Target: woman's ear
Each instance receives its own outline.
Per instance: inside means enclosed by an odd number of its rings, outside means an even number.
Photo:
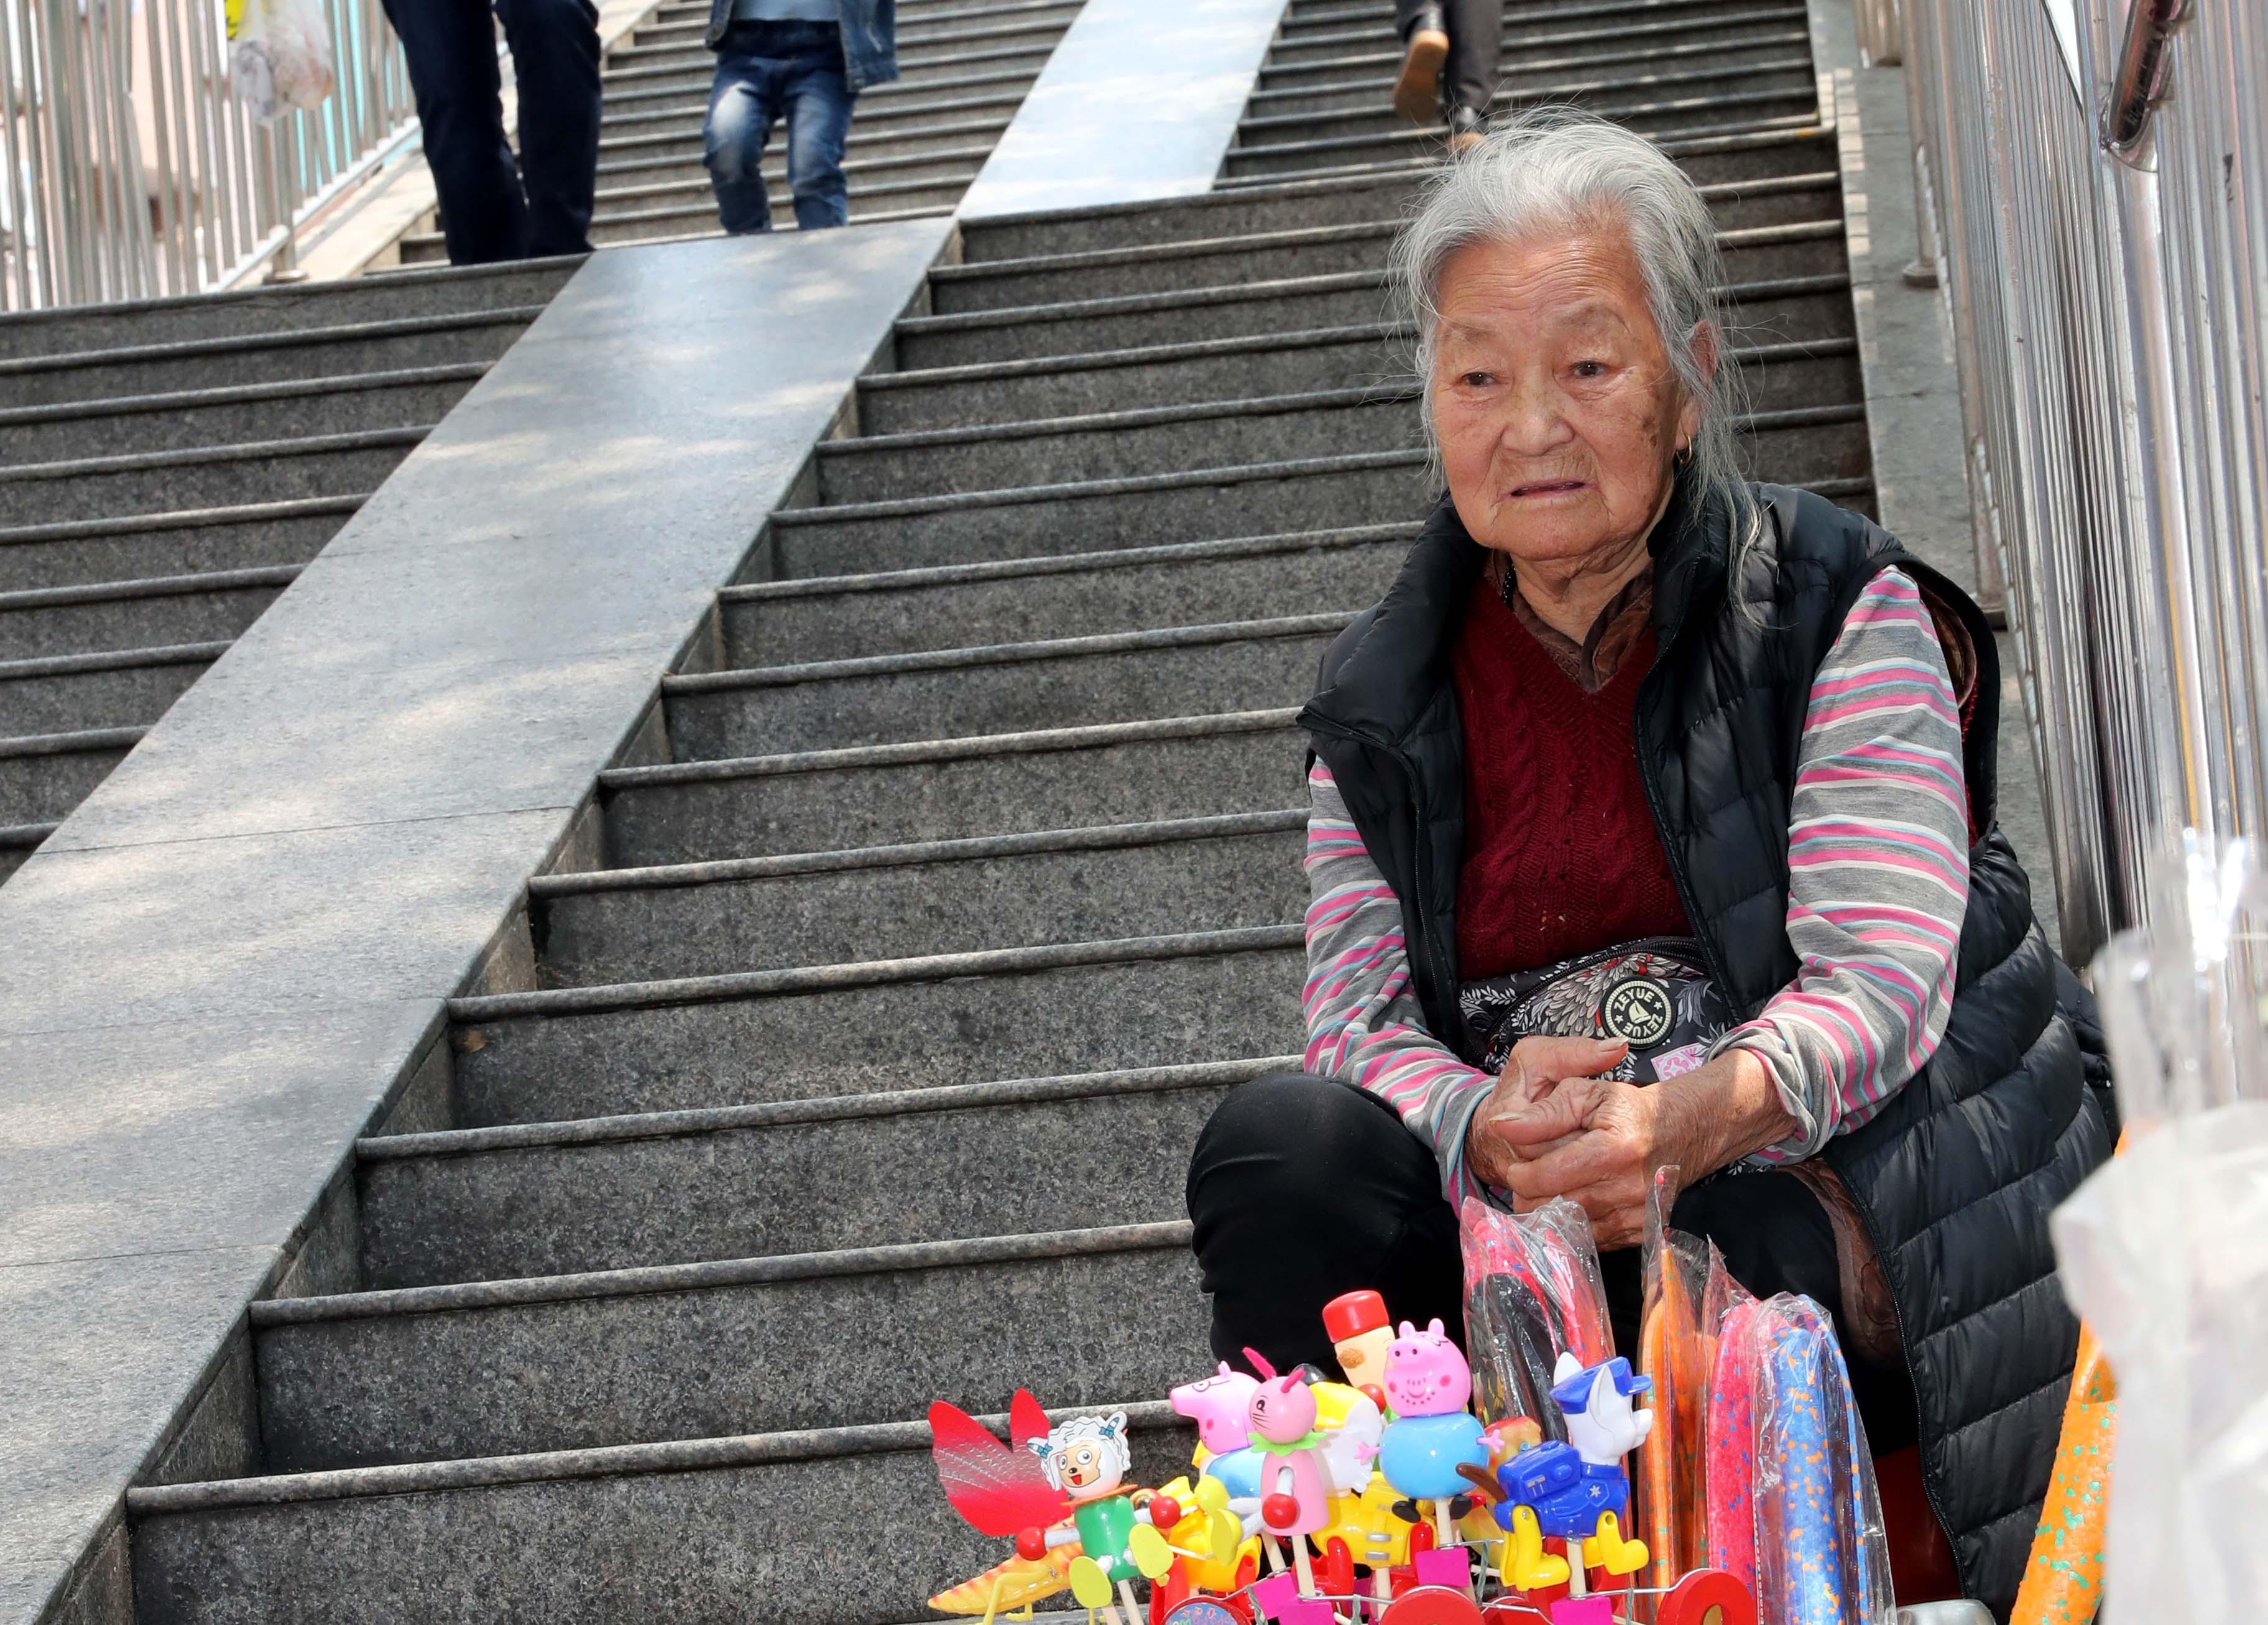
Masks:
[[[1696,323],[1688,342],[1695,374],[1710,380],[1712,389],[1720,361],[1719,336],[1715,324],[1705,320]],[[1705,398],[1697,399],[1689,395],[1682,408],[1678,425],[1679,450],[1690,448],[1698,435],[1708,405]]]

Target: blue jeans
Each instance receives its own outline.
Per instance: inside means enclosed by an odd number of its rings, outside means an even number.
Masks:
[[[843,225],[847,220],[847,194],[842,159],[856,94],[848,86],[839,28],[830,22],[735,22],[721,41],[704,131],[704,152],[724,229],[733,235],[771,230],[770,203],[760,165],[774,124],[784,116],[787,127],[787,171],[798,225],[803,231]]]

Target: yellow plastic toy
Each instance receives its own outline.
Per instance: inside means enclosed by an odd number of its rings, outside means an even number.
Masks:
[[[2012,1625],[2089,1625],[2097,1616],[2103,1593],[2103,1551],[2108,1484],[2116,1417],[2116,1381],[2092,1333],[2083,1326],[2051,1482],[2012,1616]]]
[[[951,1614],[990,1616],[995,1613],[1025,1607],[1066,1588],[1075,1547],[1057,1547],[1036,1561],[1014,1556],[930,1599],[930,1607]]]
[[[1187,1576],[1193,1588],[1223,1593],[1235,1588],[1238,1570],[1248,1555],[1257,1562],[1262,1555],[1259,1536],[1244,1539],[1241,1521],[1227,1509],[1228,1491],[1215,1479],[1199,1477],[1194,1484],[1185,1476],[1165,1485],[1160,1493],[1174,1500],[1184,1511],[1166,1536],[1171,1547],[1183,1556]]]

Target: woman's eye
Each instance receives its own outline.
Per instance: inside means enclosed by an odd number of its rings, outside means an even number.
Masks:
[[[1605,365],[1601,361],[1587,359],[1575,363],[1572,370],[1576,378],[1594,379],[1603,376],[1606,371]]]
[[[1483,388],[1493,381],[1492,375],[1484,372],[1475,371],[1464,373],[1458,380],[1462,385],[1470,388]]]

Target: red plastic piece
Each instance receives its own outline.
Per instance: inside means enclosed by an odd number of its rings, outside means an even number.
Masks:
[[[1484,1625],[1479,1606],[1468,1595],[1460,1590],[1440,1585],[1416,1585],[1396,1596],[1379,1615],[1379,1625]]]
[[[1192,1589],[1184,1561],[1177,1555],[1166,1574],[1152,1582],[1150,1608],[1151,1625],[1164,1625],[1167,1618],[1173,1609],[1190,1596]]]
[[[1152,1525],[1161,1532],[1169,1530],[1181,1521],[1182,1511],[1177,1502],[1170,1496],[1160,1494],[1152,1496],[1147,1504]]]
[[[1289,1528],[1298,1521],[1300,1507],[1296,1498],[1289,1495],[1275,1494],[1262,1498],[1261,1510],[1264,1522],[1270,1528]]]
[[[1346,1341],[1366,1332],[1388,1327],[1390,1324],[1383,1297],[1373,1290],[1355,1290],[1332,1299],[1323,1306],[1322,1318],[1327,1334],[1334,1343]]]
[[[1655,1612],[1656,1625],[1757,1625],[1755,1600],[1739,1580],[1721,1570],[1689,1570],[1661,1599]]]
[[[1037,1562],[1046,1555],[1047,1547],[1044,1532],[1037,1527],[1027,1527],[1019,1532],[1015,1538],[1016,1549],[1020,1556],[1028,1562]]]
[[[1350,1548],[1344,1540],[1335,1537],[1328,1540],[1321,1559],[1313,1566],[1319,1589],[1327,1595],[1339,1597],[1353,1595],[1355,1589],[1353,1563]]]

